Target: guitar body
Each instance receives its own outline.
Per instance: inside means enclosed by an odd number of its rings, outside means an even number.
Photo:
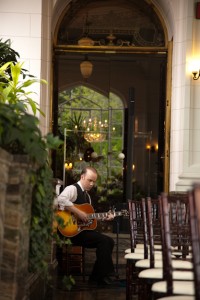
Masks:
[[[97,226],[97,220],[94,218],[89,219],[86,223],[78,219],[77,218],[74,214],[68,211],[64,211],[58,210],[55,214],[64,221],[64,226],[59,226],[58,224],[58,229],[61,234],[66,237],[71,237],[75,236],[84,230],[94,230]],[[84,204],[78,205],[74,204],[77,208],[81,210],[90,215],[90,214],[94,214],[94,210],[92,206],[90,204],[86,203]]]

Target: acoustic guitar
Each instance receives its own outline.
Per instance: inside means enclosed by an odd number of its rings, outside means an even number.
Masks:
[[[83,211],[88,214],[88,218],[87,222],[84,222],[79,219],[71,212],[58,210],[56,213],[57,219],[58,222],[57,227],[60,233],[64,236],[69,238],[75,236],[84,230],[92,230],[96,229],[97,225],[97,220],[101,220],[107,217],[109,213],[109,212],[97,213],[95,213],[94,208],[88,203],[84,203],[86,204],[82,204],[78,205],[74,204],[77,208]],[[121,216],[127,216],[128,212],[125,210],[120,211],[116,212],[114,209],[113,211],[111,211],[114,217]],[[60,219],[61,222],[58,221]],[[61,225],[59,224],[62,223]]]

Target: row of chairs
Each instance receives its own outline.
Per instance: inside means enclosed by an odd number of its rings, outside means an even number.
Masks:
[[[128,200],[130,226],[131,246],[125,253],[126,265],[126,300],[132,299],[133,294],[137,294],[139,300],[150,299],[163,299],[200,300],[200,247],[199,226],[198,221],[200,213],[200,185],[195,185],[192,190],[187,193],[174,193],[170,195],[163,194],[156,199],[147,198],[140,201]]]

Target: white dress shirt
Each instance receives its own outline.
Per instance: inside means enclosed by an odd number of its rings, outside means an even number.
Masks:
[[[58,197],[57,199],[58,201],[58,206],[60,210],[64,210],[66,206],[73,206],[73,202],[75,202],[77,198],[77,190],[76,186],[72,185],[70,185],[66,187]],[[82,190],[83,191],[84,191],[83,187],[81,185],[80,181],[76,182],[78,183]],[[90,203],[91,205],[91,199],[89,194],[86,194],[89,196]]]

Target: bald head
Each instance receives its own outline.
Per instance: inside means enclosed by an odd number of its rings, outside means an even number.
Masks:
[[[83,188],[87,191],[91,190],[95,183],[97,179],[98,175],[96,169],[92,167],[87,167],[82,170],[81,175],[80,181]]]

